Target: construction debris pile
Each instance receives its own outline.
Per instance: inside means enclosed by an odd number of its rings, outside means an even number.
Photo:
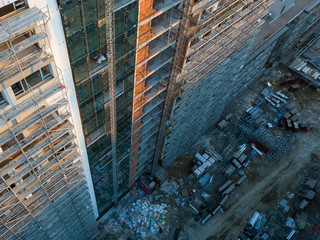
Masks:
[[[165,225],[166,219],[168,215],[167,204],[162,203],[160,204],[154,204],[150,203],[146,198],[141,200],[136,200],[136,202],[127,205],[123,205],[118,208],[117,211],[119,218],[118,217],[119,222],[126,224],[127,226],[137,234],[141,234],[141,237],[145,237],[150,230],[152,234],[154,234],[162,231],[163,226]]]
[[[233,126],[235,122],[233,118],[234,114],[229,113],[216,124],[217,129],[230,134],[229,142],[220,155],[208,141],[203,145],[203,153],[196,152],[193,159],[194,165],[189,178],[194,180],[194,184],[187,189],[182,189],[175,202],[182,206],[188,206],[191,211],[195,214],[195,220],[204,224],[213,216],[219,212],[223,212],[223,208],[230,197],[232,192],[248,178],[244,171],[258,155],[264,159],[275,161],[288,152],[295,140],[294,133],[299,132],[310,131],[306,124],[301,120],[301,116],[294,107],[294,99],[292,94],[286,90],[279,90],[269,84],[257,97],[256,101],[248,108],[237,123]],[[300,194],[312,194],[307,191],[302,190]]]
[[[271,86],[262,91],[254,105],[247,109],[245,114],[242,116],[242,120],[239,126],[244,133],[249,139],[249,143],[254,150],[261,156],[266,155],[269,160],[276,161],[289,150],[295,139],[292,132],[305,131],[309,130],[305,123],[299,119],[300,117],[298,112],[294,107],[294,103],[289,92],[281,91],[277,91]]]

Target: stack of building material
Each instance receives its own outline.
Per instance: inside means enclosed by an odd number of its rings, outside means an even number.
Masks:
[[[234,114],[230,113],[223,118],[223,119],[219,121],[217,125],[218,125],[219,128],[224,129],[229,123],[230,122],[233,115]]]
[[[202,155],[198,153],[195,156],[196,164],[194,168],[193,169],[193,173],[198,177],[199,177],[210,167],[214,164],[215,160],[207,154],[205,153]]]
[[[235,183],[238,185],[239,185],[244,182],[244,181],[247,177],[248,176],[244,175]]]
[[[233,181],[229,180],[226,182],[221,186],[220,186],[218,190],[221,192],[227,188],[232,182]]]
[[[229,178],[232,174],[234,174],[237,169],[234,165],[230,164],[229,164],[224,172]]]

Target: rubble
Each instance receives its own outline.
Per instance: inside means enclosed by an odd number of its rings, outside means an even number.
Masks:
[[[147,232],[151,231],[152,234],[159,233],[164,226],[166,221],[168,214],[167,204],[162,203],[160,204],[154,204],[150,203],[147,199],[142,199],[135,202],[131,204],[121,206],[117,210],[118,218],[119,222],[124,223],[132,230],[136,233],[142,235],[140,236],[145,237]]]

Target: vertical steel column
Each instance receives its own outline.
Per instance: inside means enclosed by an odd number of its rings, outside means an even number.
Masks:
[[[106,22],[106,32],[107,50],[108,72],[109,89],[110,97],[110,111],[111,133],[112,155],[112,167],[113,179],[114,203],[118,203],[118,195],[117,172],[117,165],[116,142],[117,135],[116,112],[116,79],[115,75],[116,71],[115,62],[115,34],[114,11],[114,0],[105,0]]]

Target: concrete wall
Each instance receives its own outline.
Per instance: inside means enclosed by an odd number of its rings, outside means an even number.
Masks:
[[[214,124],[219,120],[225,107],[230,101],[234,101],[237,95],[253,81],[257,81],[266,68],[266,62],[272,60],[280,58],[284,56],[283,52],[290,52],[294,46],[296,46],[300,39],[305,39],[309,38],[316,28],[319,29],[319,23],[314,25],[319,19],[319,7],[317,7],[310,12],[303,11],[297,18],[281,28],[270,37],[262,44],[253,51],[256,43],[252,40],[244,44],[245,46],[232,55],[219,66],[214,69],[205,77],[183,92],[176,98],[171,117],[168,125],[170,132],[166,137],[162,155],[162,163],[165,167],[169,165],[180,155],[184,153]]]

